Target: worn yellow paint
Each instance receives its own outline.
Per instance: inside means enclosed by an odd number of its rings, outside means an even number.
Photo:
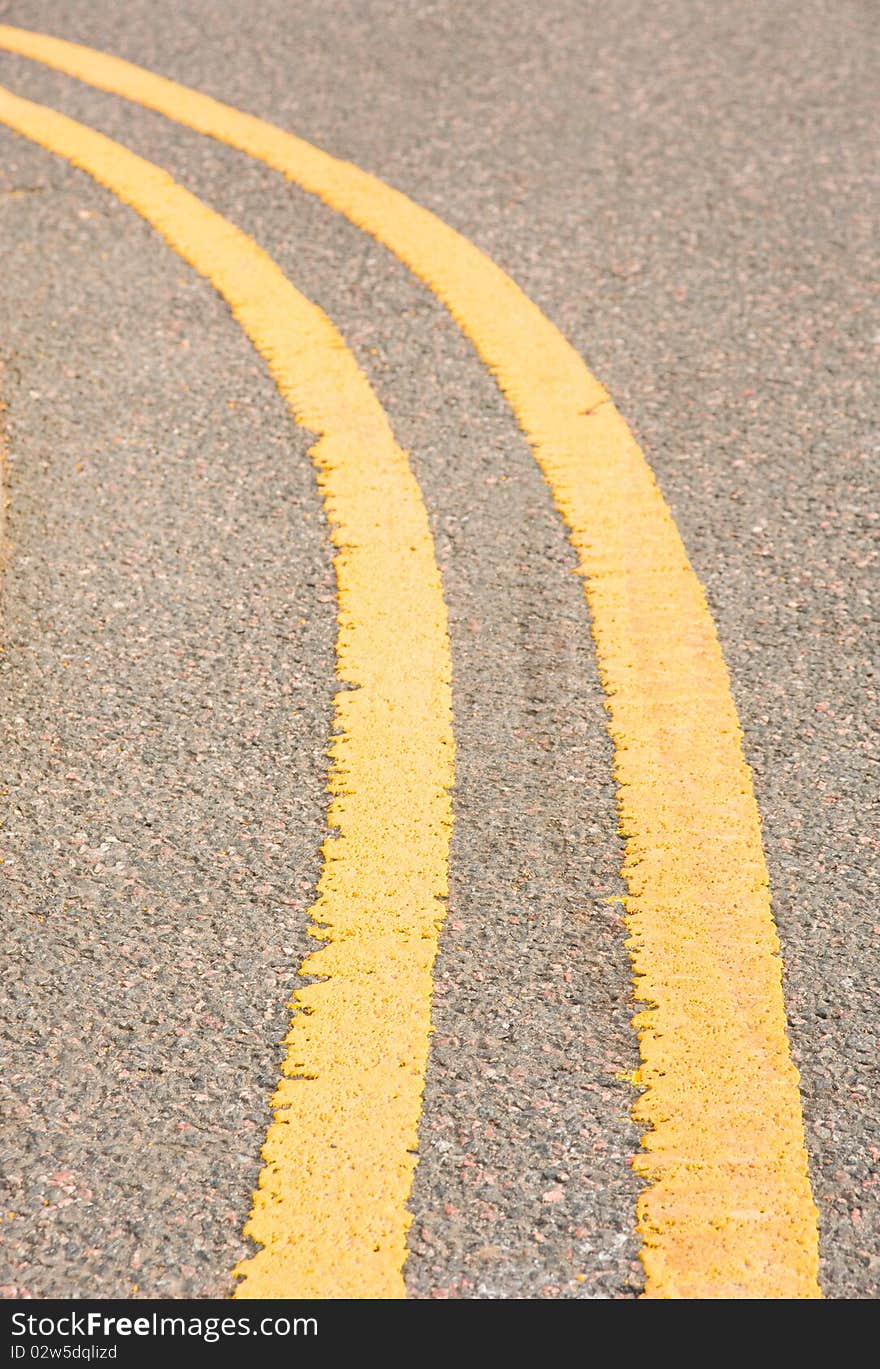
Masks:
[[[339,598],[338,673],[345,686],[336,696],[329,826],[312,934],[326,943],[306,960],[301,973],[321,979],[296,992],[287,1052],[248,1232],[263,1248],[239,1267],[238,1297],[402,1297],[408,1196],[416,1163],[417,1129],[429,1043],[432,972],[447,885],[453,769],[449,648],[444,604],[425,507],[405,453],[396,445],[383,409],[331,321],[293,287],[258,245],[149,162],[64,116],[0,90],[0,121],[84,170],[147,220],[177,253],[213,284],[264,359],[298,423],[319,435],[311,450],[332,531]]]
[[[154,109],[265,162],[367,231],[404,261],[447,306],[499,383],[533,449],[577,550],[608,704],[622,829],[626,839],[627,918],[637,998],[651,1005],[636,1017],[643,1061],[635,1116],[647,1129],[637,1167],[647,1182],[637,1212],[648,1297],[819,1297],[817,1212],[810,1192],[798,1082],[787,1040],[778,940],[773,922],[758,814],[725,664],[706,600],[649,466],[608,394],[553,324],[484,253],[432,214],[372,176],[269,124],[120,60],[59,40],[0,26],[0,45]]]

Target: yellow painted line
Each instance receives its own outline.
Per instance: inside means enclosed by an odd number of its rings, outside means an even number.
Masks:
[[[559,331],[489,258],[438,218],[374,177],[253,116],[115,58],[53,38],[0,25],[0,45],[134,101],[265,162],[367,231],[397,255],[442,299],[498,381],[533,449],[577,549],[609,711],[629,895],[627,905],[636,997],[650,1006],[635,1018],[643,1060],[635,1114],[646,1130],[637,1167],[647,1183],[637,1210],[648,1297],[817,1297],[819,1293],[817,1213],[809,1185],[798,1079],[788,1046],[777,933],[772,916],[759,817],[726,668],[704,594],[646,460],[607,393]]]
[[[0,89],[0,121],[85,171],[147,220],[179,255],[212,283],[267,364],[296,421],[319,436],[311,450],[332,530],[339,601],[337,673],[347,687],[336,695],[328,823],[337,831],[326,842],[312,935],[326,942],[302,966],[302,974],[325,979],[296,992],[283,1078],[273,1100],[275,1115],[263,1152],[265,1163],[247,1231],[263,1248],[239,1267],[238,1297],[403,1297],[402,1268],[429,1037],[432,972],[447,887],[453,769],[449,648],[445,609],[425,507],[405,453],[396,445],[384,410],[327,315],[300,294],[256,243],[172,180],[164,171],[87,127]]]

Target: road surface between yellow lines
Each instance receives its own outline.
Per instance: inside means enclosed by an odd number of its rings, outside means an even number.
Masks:
[[[645,1130],[636,1168],[646,1181],[637,1213],[648,1297],[818,1297],[818,1216],[809,1185],[799,1086],[787,1039],[779,942],[772,915],[758,813],[725,663],[706,600],[648,463],[607,393],[559,331],[505,273],[461,234],[377,178],[268,123],[117,58],[58,39],[0,25],[0,45],[156,111],[270,165],[384,244],[446,305],[498,382],[532,447],[578,555],[607,702],[625,854],[626,908],[636,998],[648,1006],[634,1018],[642,1057],[634,1115]]]
[[[0,89],[0,121],[87,172],[147,220],[177,253],[213,284],[266,362],[296,421],[320,436],[311,450],[335,542],[339,608],[337,671],[346,687],[336,695],[328,823],[339,832],[327,839],[311,931],[327,943],[306,959],[301,973],[325,980],[296,991],[286,1059],[263,1155],[265,1163],[247,1231],[263,1248],[239,1267],[239,1297],[402,1297],[409,1196],[416,1160],[418,1125],[429,1044],[432,968],[445,907],[453,772],[449,641],[440,580],[421,492],[370,384],[326,314],[300,294],[257,244],[171,179],[164,171],[89,128]]]
[[[6,402],[0,397],[0,575],[4,571],[7,557],[6,528],[6,518],[9,499],[7,483],[7,439],[5,427]],[[0,361],[0,396],[3,392],[3,365]]]

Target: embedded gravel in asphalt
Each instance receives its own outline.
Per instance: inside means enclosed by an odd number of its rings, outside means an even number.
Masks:
[[[11,555],[5,585],[3,692],[5,943],[4,1085],[8,1094],[4,1140],[4,1282],[23,1296],[175,1296],[226,1292],[257,1170],[295,965],[306,949],[303,917],[318,869],[325,748],[332,686],[332,573],[310,463],[270,379],[218,299],[135,216],[59,162],[4,135],[4,185],[28,187],[17,207],[16,271],[3,274],[4,380],[8,404]],[[66,262],[67,270],[46,273],[45,261]]]
[[[792,1043],[801,1078],[827,1295],[866,1298],[876,1294],[880,1237],[871,1100],[876,1094],[876,828],[870,826],[876,507],[869,422],[878,323],[871,317],[875,20],[866,4],[690,2],[525,5],[429,3],[264,4],[243,33],[240,5],[139,6],[12,0],[1,18],[111,50],[266,117],[383,176],[482,245],[564,329],[628,417],[670,502],[718,624],[756,782],[783,954]],[[5,584],[3,748],[8,768],[6,939],[12,967],[10,1194],[0,1281],[17,1295],[224,1293],[256,1173],[322,832],[324,750],[332,691],[333,579],[306,448],[260,364],[218,300],[133,216],[85,178],[1,130],[0,214],[15,270],[3,274],[2,396],[8,403],[12,551]],[[384,251],[261,166],[30,64],[0,55],[0,81],[94,124],[161,164],[264,243],[297,285],[328,310],[367,371],[413,459],[431,514],[450,612],[458,768],[450,909],[441,949],[407,1282],[413,1297],[629,1297],[639,1290],[627,1075],[637,1061],[619,907],[610,753],[574,561],[533,462],[493,386],[448,318]]]

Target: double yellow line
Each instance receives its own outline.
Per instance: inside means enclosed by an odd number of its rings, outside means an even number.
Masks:
[[[636,997],[649,1006],[635,1018],[642,1054],[636,1115],[646,1128],[637,1169],[646,1179],[637,1216],[649,1297],[818,1297],[817,1213],[810,1193],[797,1077],[787,1043],[780,961],[754,795],[726,669],[706,601],[649,467],[609,397],[559,331],[494,263],[454,230],[381,181],[273,126],[116,58],[60,40],[0,25],[0,45],[142,105],[267,163],[387,245],[445,303],[497,380],[529,441],[577,550],[608,706],[622,831],[626,839],[627,921]],[[409,1195],[430,1026],[431,973],[446,886],[453,759],[445,612],[422,499],[372,392],[328,320],[287,283],[276,303],[280,272],[258,247],[147,162],[62,116],[3,92],[0,119],[88,172],[153,223],[177,251],[216,286],[265,358],[298,421],[322,434],[313,450],[339,553],[339,674],[358,689],[338,694],[329,842],[313,917],[327,943],[302,969],[328,979],[297,992],[285,1069],[248,1231],[264,1248],[241,1266],[237,1296],[392,1296],[401,1294]]]

